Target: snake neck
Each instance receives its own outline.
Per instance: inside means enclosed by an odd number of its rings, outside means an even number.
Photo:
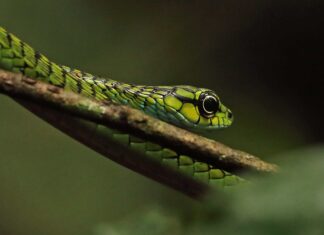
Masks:
[[[198,106],[199,99],[201,92],[212,93],[207,89],[199,88],[188,86],[141,86],[124,83],[109,79],[99,77],[81,71],[57,64],[51,61],[45,56],[38,52],[15,36],[4,29],[0,27],[0,67],[6,70],[19,73],[36,80],[42,81],[75,93],[81,94],[99,101],[108,100],[121,104],[125,104],[137,109],[141,110],[150,115],[165,121],[182,127],[191,128],[201,127],[206,128],[214,128],[225,127],[231,124],[231,121],[226,118],[228,112],[226,106],[220,106],[219,100],[214,94],[213,99],[216,103],[217,110],[213,112],[211,117],[201,115]]]
[[[36,51],[30,46],[12,34],[0,27],[0,67],[6,70],[22,74],[30,78],[54,85],[61,88],[93,98],[100,101],[105,100],[111,100],[116,103],[125,104],[144,111],[149,114],[166,120],[165,108],[163,98],[170,90],[161,88],[159,89],[153,87],[143,86],[137,86],[125,83],[118,82],[111,79],[101,78],[81,71],[76,69],[72,69],[66,66],[59,65],[51,61],[44,55]]]

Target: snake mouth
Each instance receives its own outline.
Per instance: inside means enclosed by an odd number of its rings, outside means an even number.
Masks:
[[[234,117],[232,112],[230,111],[232,110],[228,110],[226,114],[226,117],[228,125],[227,126],[233,125],[232,124],[234,120]]]
[[[233,115],[231,111],[232,110],[228,110],[226,114],[226,115],[229,120],[233,121],[234,117],[233,119]]]

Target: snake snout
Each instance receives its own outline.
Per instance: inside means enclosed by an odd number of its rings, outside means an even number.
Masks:
[[[231,111],[232,110],[228,110],[227,114],[227,118],[230,120],[233,120],[233,115]]]

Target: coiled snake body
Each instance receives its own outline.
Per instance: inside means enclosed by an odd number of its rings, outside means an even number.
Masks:
[[[182,85],[180,86],[151,86],[135,85],[118,82],[111,79],[102,78],[97,76],[51,62],[48,58],[35,50],[12,34],[0,27],[0,68],[10,71],[23,74],[28,77],[48,83],[64,89],[70,91],[81,94],[99,101],[108,100],[133,107],[162,120],[176,125],[182,127],[191,128],[214,129],[227,127],[231,125],[233,120],[233,116],[230,110],[222,104],[216,93],[208,89]],[[148,157],[156,160],[164,164],[173,166],[173,168],[204,182],[222,186],[228,186],[233,185],[241,181],[240,178],[210,164],[195,160],[194,156],[183,155],[172,150],[164,147],[157,144],[133,137],[127,133],[122,133],[110,128],[111,138],[121,141],[128,147],[141,151]],[[123,140],[119,139],[121,135]]]

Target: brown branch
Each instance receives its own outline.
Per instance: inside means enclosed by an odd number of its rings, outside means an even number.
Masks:
[[[136,151],[133,151],[129,148],[124,148],[126,146],[110,137],[103,131],[97,131],[98,125],[96,123],[75,117],[70,114],[44,104],[39,104],[30,100],[15,97],[14,100],[25,107],[30,111],[39,117],[71,137],[106,157],[132,170],[148,177],[177,190],[193,198],[199,199],[208,193],[210,189],[207,185],[201,183],[186,175],[182,174],[172,168],[164,166],[157,161],[153,161],[149,158]]]
[[[126,131],[137,136],[154,141],[164,146],[169,147],[183,154],[187,154],[196,158],[196,159],[211,163],[231,172],[238,172],[242,170],[247,170],[257,172],[273,172],[277,171],[277,166],[272,164],[267,163],[252,155],[241,151],[235,150],[220,143],[192,133],[146,115],[140,111],[125,106],[119,105],[109,102],[103,104],[76,94],[63,91],[62,89],[15,74],[0,70],[0,92],[1,92],[13,97],[22,97],[31,99],[35,102],[49,104],[83,118],[98,123],[111,127]]]

